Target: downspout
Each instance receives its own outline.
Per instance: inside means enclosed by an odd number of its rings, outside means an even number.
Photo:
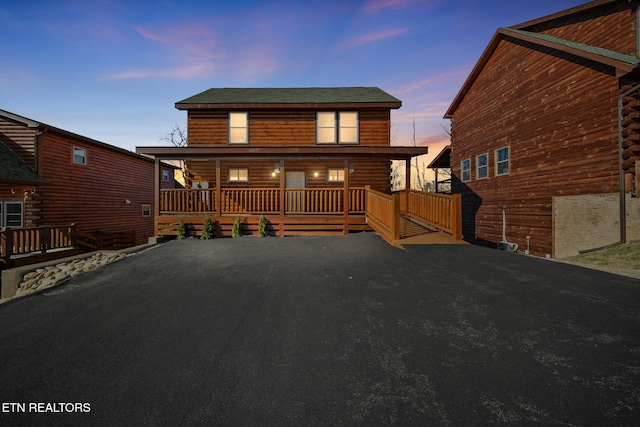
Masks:
[[[619,180],[619,205],[620,213],[619,217],[620,227],[619,231],[620,235],[619,241],[611,244],[596,248],[588,249],[579,251],[580,254],[588,253],[623,244],[627,242],[626,231],[626,195],[625,180],[623,166],[623,125],[622,127],[623,116],[622,112],[623,106],[623,98],[640,89],[640,84],[637,84],[622,94],[618,99],[618,158]]]

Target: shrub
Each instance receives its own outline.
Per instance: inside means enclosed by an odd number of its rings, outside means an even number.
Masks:
[[[210,217],[206,217],[203,226],[201,237],[202,240],[206,240],[211,239],[214,237],[214,229],[212,221]]]
[[[261,237],[265,237],[269,235],[268,226],[268,224],[266,219],[262,214],[259,219],[258,228],[258,236]]]
[[[242,235],[242,231],[240,219],[241,218],[237,217],[233,224],[232,235],[233,238],[241,237]]]
[[[184,223],[182,219],[180,219],[178,229],[178,233],[177,238],[178,240],[185,239],[186,237],[186,228]]]

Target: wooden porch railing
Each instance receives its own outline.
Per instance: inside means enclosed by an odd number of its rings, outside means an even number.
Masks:
[[[294,214],[334,215],[344,213],[344,190],[340,188],[287,188],[285,192],[285,199],[284,214]],[[280,190],[276,188],[226,188],[221,190],[220,205],[220,214],[280,214]],[[160,215],[197,214],[206,213],[213,214],[218,212],[215,189],[162,189],[160,193]],[[349,214],[365,214],[365,188],[349,188]]]
[[[366,215],[368,224],[386,240],[392,244],[398,246],[400,238],[400,195],[396,194],[386,194],[371,189],[367,189],[366,194]]]
[[[412,218],[438,229],[451,234],[454,239],[458,240],[462,240],[462,215],[461,194],[456,194],[452,195],[412,190],[406,190],[406,209],[406,214],[408,218]]]
[[[17,263],[11,257],[33,255],[45,255],[52,250],[61,249],[70,249],[76,247],[76,233],[75,224],[62,226],[47,226],[23,228],[5,228],[0,231],[0,259],[7,269]],[[37,262],[34,257],[31,262]]]

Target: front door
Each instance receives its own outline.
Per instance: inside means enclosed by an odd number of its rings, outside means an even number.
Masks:
[[[296,190],[286,190],[286,202],[287,212],[293,213],[305,211],[305,191]],[[306,187],[306,173],[303,171],[287,171],[285,178],[285,188],[301,189]]]

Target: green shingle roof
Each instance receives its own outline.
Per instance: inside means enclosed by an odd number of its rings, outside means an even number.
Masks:
[[[25,182],[39,183],[44,179],[32,171],[30,167],[8,147],[4,143],[0,142],[0,181]]]
[[[376,87],[339,87],[337,88],[213,88],[178,102],[176,106],[180,104],[312,104],[361,103],[400,103],[401,101],[380,89]]]

